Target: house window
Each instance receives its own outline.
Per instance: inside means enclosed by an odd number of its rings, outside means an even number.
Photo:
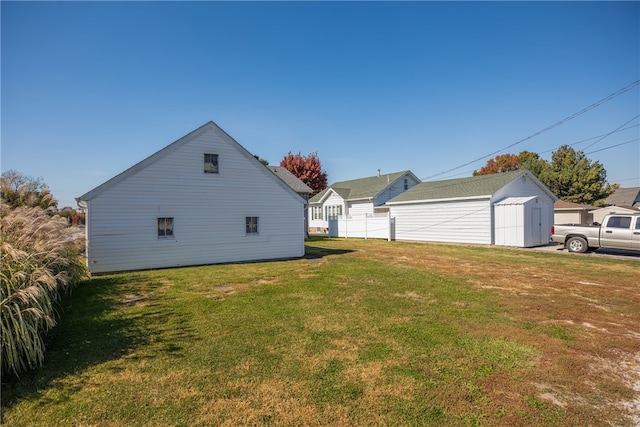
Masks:
[[[325,220],[327,220],[331,217],[340,216],[342,215],[342,205],[335,205],[331,206],[325,206]]]
[[[404,179],[404,190],[408,190],[408,179]]]
[[[322,207],[320,206],[315,206],[313,207],[312,208],[312,219],[315,220],[322,220]]]
[[[158,218],[158,237],[172,237],[173,235],[173,218],[171,217],[169,218]]]
[[[207,173],[219,173],[218,162],[218,155],[216,154],[204,154],[204,172]]]
[[[258,234],[258,217],[246,217],[246,234]]]

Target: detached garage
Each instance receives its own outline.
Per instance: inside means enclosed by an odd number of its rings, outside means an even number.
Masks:
[[[504,246],[530,247],[547,244],[554,214],[553,207],[557,197],[530,172],[525,170],[441,181],[425,182],[417,185],[386,203],[395,222],[395,229],[393,235],[396,240],[408,240],[463,243],[492,244]]]

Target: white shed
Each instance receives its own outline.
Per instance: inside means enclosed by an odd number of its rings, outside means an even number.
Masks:
[[[214,123],[209,122],[80,197],[77,202],[87,209],[86,231],[88,268],[93,273],[99,273],[192,265],[298,257],[304,255],[304,199],[293,189]]]
[[[534,247],[549,243],[549,233],[552,223],[549,223],[548,216],[542,214],[545,207],[541,201],[539,196],[531,196],[527,197],[509,197],[494,204],[495,228],[495,245],[502,246],[525,247]]]
[[[386,203],[395,222],[394,238],[398,240],[410,240],[505,245],[510,246],[536,246],[548,243],[550,229],[553,222],[553,205],[557,197],[530,172],[525,170],[439,181],[425,182],[417,185]],[[515,234],[506,236],[506,232]],[[504,202],[497,207],[498,202]]]

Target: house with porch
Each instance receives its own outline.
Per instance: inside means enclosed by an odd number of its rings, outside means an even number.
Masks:
[[[410,170],[397,172],[338,182],[332,184],[309,200],[309,232],[328,232],[330,218],[337,217],[342,217],[354,219],[363,219],[369,216],[388,211],[383,205],[389,200],[410,189],[421,182]]]

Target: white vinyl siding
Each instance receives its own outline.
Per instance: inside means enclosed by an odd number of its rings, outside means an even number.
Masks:
[[[404,184],[404,180],[407,180],[407,189],[411,188],[418,184],[409,174],[406,174],[401,177],[391,186],[380,193],[375,199],[373,204],[376,206],[380,206],[397,196],[406,191]],[[373,209],[372,211],[368,213],[373,213]]]
[[[401,205],[390,205],[390,216],[395,219],[395,240],[404,240],[488,244],[492,244],[491,221],[492,214],[489,199],[479,200],[405,204]]]
[[[287,191],[271,171],[249,160],[238,145],[212,125],[186,143],[89,200],[87,224],[88,250],[88,265],[93,273],[252,260],[295,257],[304,255],[304,201],[292,191]],[[220,159],[224,159],[224,173],[213,178],[203,172],[203,153],[217,152]],[[156,218],[172,217],[179,228],[172,237],[158,238]],[[260,234],[247,240],[245,219],[249,216],[260,217]]]
[[[348,211],[346,215],[353,216],[363,216],[369,214],[374,214],[374,208],[372,202],[350,202]]]

